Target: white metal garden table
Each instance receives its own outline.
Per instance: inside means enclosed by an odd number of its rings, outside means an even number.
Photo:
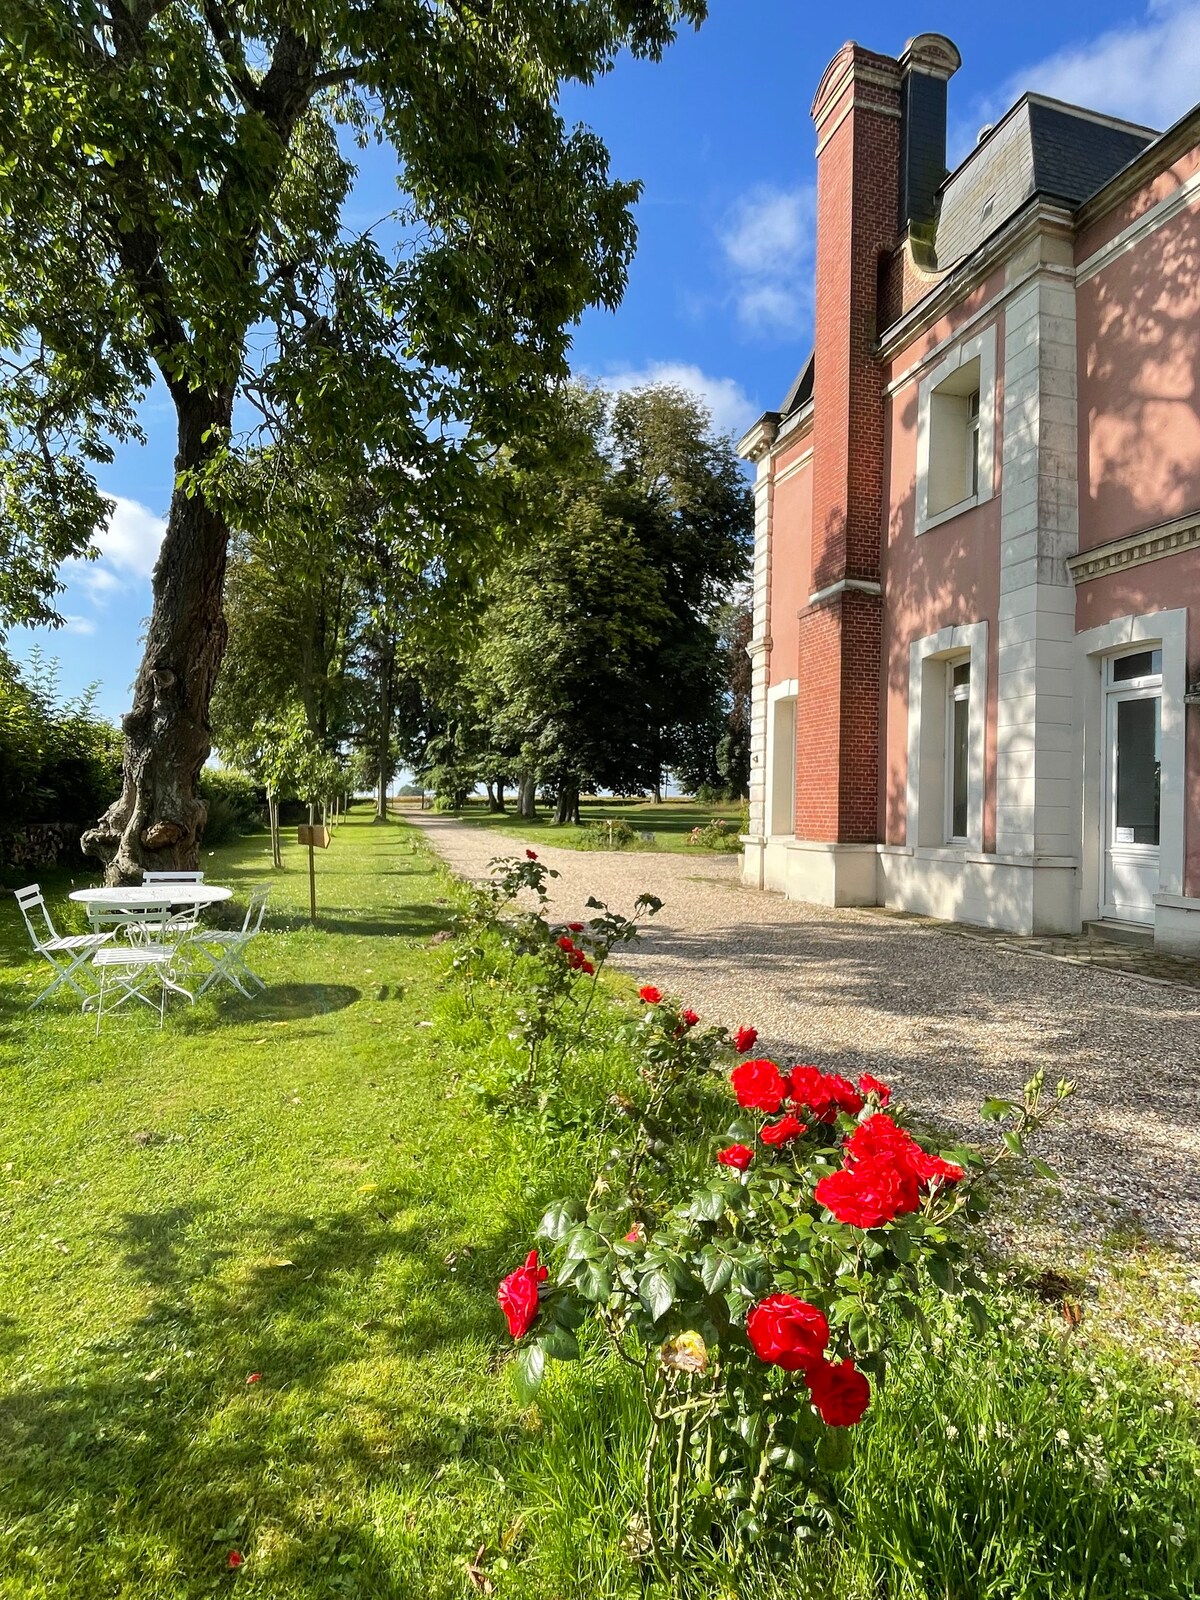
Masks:
[[[233,892],[232,888],[208,884],[179,882],[123,887],[93,887],[72,891],[68,898],[87,907],[90,916],[105,909],[135,913],[138,909],[166,904],[174,908],[199,908],[231,899]]]

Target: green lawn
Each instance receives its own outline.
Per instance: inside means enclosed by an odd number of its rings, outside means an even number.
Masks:
[[[376,827],[352,816],[319,862],[320,930],[304,927],[308,883],[294,844],[273,887],[272,925],[252,957],[270,990],[252,1005],[234,995],[170,1013],[162,1034],[149,1010],[116,1013],[95,1042],[92,1022],[66,1003],[29,1014],[22,1007],[41,981],[12,901],[0,902],[0,1185],[0,1360],[0,1596],[193,1596],[226,1589],[231,1549],[247,1557],[235,1582],[251,1595],[457,1596],[465,1592],[465,1562],[482,1544],[496,1550],[518,1511],[502,1475],[523,1423],[496,1366],[500,1326],[493,1286],[524,1243],[539,1204],[568,1182],[570,1150],[529,1152],[477,1111],[427,1020],[448,956],[428,942],[448,918],[444,884],[399,824]],[[244,888],[271,873],[261,835],[205,860],[210,879]],[[56,914],[68,885],[63,875],[41,875]]]
[[[253,1004],[232,996],[172,1010],[161,1034],[148,1010],[112,1016],[101,1038],[71,1004],[23,1009],[48,970],[31,962],[14,904],[0,899],[0,1598],[176,1600],[238,1592],[266,1600],[472,1600],[667,1600],[627,1556],[645,1426],[626,1373],[596,1355],[552,1371],[533,1409],[521,1412],[507,1378],[511,1349],[493,1298],[498,1278],[523,1258],[539,1213],[554,1196],[586,1192],[599,1153],[588,1139],[596,1108],[633,1068],[598,1006],[594,1046],[571,1065],[553,1136],[486,1110],[479,1091],[512,1049],[501,995],[490,1013],[444,985],[454,946],[431,942],[449,919],[452,888],[402,824],[375,826],[353,814],[318,861],[320,927],[308,929],[305,859],[294,845],[274,883],[270,930],[252,955],[269,991]],[[928,1307],[934,1346],[897,1347],[894,1373],[857,1440],[837,1539],[788,1547],[734,1573],[723,1552],[686,1592],[698,1600],[1185,1600],[1200,1592],[1200,1451],[1196,1415],[1168,1370],[1151,1370],[1089,1315],[1078,1333],[1011,1276],[995,1284],[998,1331],[977,1336],[950,1300]],[[240,890],[271,875],[265,838],[257,835],[204,860],[210,878]],[[66,905],[67,876],[43,874],[54,912]]]
[[[542,834],[548,843],[572,849],[596,848],[588,831],[589,825],[622,818],[640,833],[653,834],[653,840],[641,843],[637,848],[708,855],[710,850],[690,844],[688,837],[692,829],[721,817],[728,825],[733,839],[744,827],[742,803],[704,804],[691,800],[671,800],[660,805],[642,800],[584,798],[581,802],[582,825],[557,827],[553,822],[553,808],[540,806],[534,819],[517,818],[510,795],[506,813],[491,813],[482,799],[448,814],[518,840]],[[409,802],[400,802],[400,815],[409,807]]]

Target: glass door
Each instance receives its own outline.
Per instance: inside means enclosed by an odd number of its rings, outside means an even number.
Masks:
[[[1106,700],[1105,826],[1104,833],[1104,917],[1148,924],[1154,921],[1154,897],[1160,882],[1161,651],[1147,648],[1109,661]]]

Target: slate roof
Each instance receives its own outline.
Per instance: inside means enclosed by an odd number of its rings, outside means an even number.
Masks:
[[[1025,94],[942,185],[934,245],[938,269],[947,270],[969,255],[1036,193],[1064,202],[1073,209],[1083,204],[1158,136],[1155,130],[1113,119],[1039,95]]]
[[[815,372],[814,354],[810,353],[804,365],[791,386],[779,409],[780,418],[785,419],[805,405],[812,398]]]

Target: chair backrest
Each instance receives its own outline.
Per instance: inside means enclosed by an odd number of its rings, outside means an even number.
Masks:
[[[167,883],[192,883],[201,884],[204,880],[204,873],[200,871],[162,871],[143,871],[143,885],[149,885]]]
[[[58,938],[56,934],[38,884],[34,884],[14,892],[34,948],[40,950],[44,944]],[[40,919],[44,926],[45,932],[40,934],[34,924],[34,916],[40,912]]]
[[[252,887],[249,903],[243,925],[242,932],[247,938],[252,937],[260,931],[272,886],[268,884],[259,884]]]
[[[100,903],[89,906],[89,917],[93,929],[98,932],[114,929],[126,929],[132,943],[161,942],[166,926],[173,914],[170,905],[165,901],[135,906],[124,906]]]

